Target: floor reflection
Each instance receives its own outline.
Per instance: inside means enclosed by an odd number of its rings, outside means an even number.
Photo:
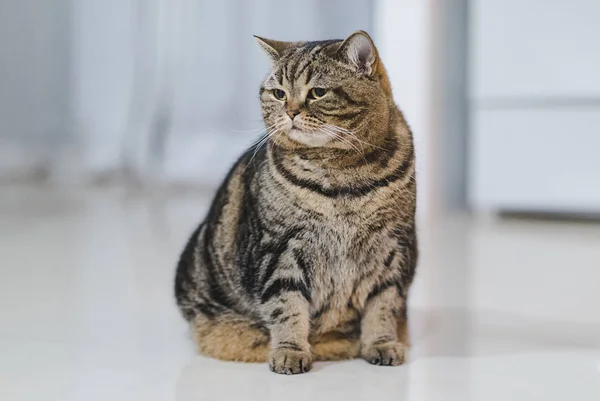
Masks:
[[[0,195],[0,400],[23,401],[51,400],[72,401],[259,400],[288,400],[529,401],[600,400],[600,291],[600,225],[512,220],[479,222],[466,216],[452,216],[421,225],[421,262],[410,296],[410,327],[412,346],[407,364],[396,368],[372,366],[361,360],[316,364],[311,374],[290,377],[275,375],[264,365],[226,363],[196,356],[172,295],[173,266],[184,241],[207,209],[208,197],[192,193],[152,195],[105,189],[56,192],[49,188],[1,190]]]

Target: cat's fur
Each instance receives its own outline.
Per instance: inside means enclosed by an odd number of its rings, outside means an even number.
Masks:
[[[370,37],[360,30],[347,39],[316,42],[281,42],[257,38],[272,60],[272,71],[259,90],[266,127],[271,127],[269,139],[256,153],[251,149],[238,160],[218,191],[206,219],[193,234],[181,256],[176,275],[175,290],[178,305],[190,324],[200,352],[224,360],[268,362],[272,371],[290,374],[308,371],[313,361],[362,357],[375,365],[397,365],[403,362],[407,345],[407,294],[415,273],[417,250],[415,223],[416,190],[413,141],[410,129],[394,102],[386,72]],[[307,98],[310,88],[326,88],[326,94],[318,99]],[[278,89],[285,91],[285,99],[277,99],[273,92]]]

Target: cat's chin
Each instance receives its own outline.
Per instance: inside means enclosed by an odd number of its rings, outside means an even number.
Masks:
[[[290,139],[306,146],[313,147],[321,147],[330,142],[332,138],[328,135],[324,133],[307,133],[298,129],[292,128],[287,134]]]

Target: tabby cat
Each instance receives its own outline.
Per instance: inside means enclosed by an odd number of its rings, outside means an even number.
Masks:
[[[315,360],[336,360],[360,357],[375,365],[398,365],[404,362],[407,345],[407,295],[417,264],[417,243],[415,231],[416,188],[412,132],[394,102],[388,77],[371,38],[361,30],[344,39],[309,42],[283,42],[256,37],[272,61],[272,70],[260,88],[260,98],[267,135],[263,138],[264,146],[253,146],[236,162],[217,193],[205,220],[193,233],[180,258],[175,279],[175,292],[180,311],[189,322],[200,353],[220,359],[253,362],[268,362],[271,370],[285,375],[307,372]]]

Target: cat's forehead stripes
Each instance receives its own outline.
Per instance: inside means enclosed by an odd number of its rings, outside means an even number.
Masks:
[[[289,50],[281,59],[276,73],[279,85],[288,85],[292,86],[296,83],[305,84],[309,83],[314,77],[316,72],[314,67],[314,63],[322,50],[330,46],[341,42],[341,40],[328,40],[324,41],[305,42],[300,46]]]

